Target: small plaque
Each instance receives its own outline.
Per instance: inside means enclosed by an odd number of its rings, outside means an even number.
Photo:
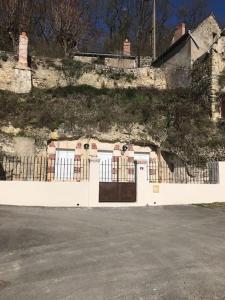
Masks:
[[[160,193],[160,186],[158,185],[153,185],[153,193]]]

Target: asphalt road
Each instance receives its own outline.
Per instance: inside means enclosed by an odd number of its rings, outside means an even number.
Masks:
[[[174,207],[135,208],[121,209],[54,209],[34,208],[0,207],[0,299],[9,300],[13,299],[26,300],[40,299],[111,300],[117,299],[124,300],[136,300],[163,299],[174,300],[179,299],[198,300],[225,299],[225,209],[220,208],[212,209],[191,206],[183,207]]]

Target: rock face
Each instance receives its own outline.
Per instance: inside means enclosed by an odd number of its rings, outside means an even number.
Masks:
[[[25,129],[15,128],[10,124],[0,127],[0,154],[6,155],[21,156],[30,156],[41,155],[46,153],[47,142],[51,135],[51,131],[45,128],[38,128],[26,127]]]
[[[15,60],[14,60],[13,56],[9,56],[3,52],[0,52],[0,89],[3,90],[14,92],[14,84],[15,80],[14,75]]]
[[[8,155],[26,156],[45,155],[47,152],[47,145],[49,141],[53,140],[57,141],[63,140],[65,141],[91,139],[88,135],[83,134],[82,136],[75,132],[69,132],[66,130],[59,129],[52,132],[46,128],[36,128],[28,127],[22,130],[15,128],[10,124],[7,126],[2,126],[0,129],[0,153]],[[93,133],[91,138],[100,142],[109,143],[118,143],[133,144],[139,146],[157,147],[158,143],[148,135],[143,126],[137,124],[133,124],[130,128],[122,129],[115,126],[106,132],[102,133],[97,131]]]
[[[167,85],[165,75],[162,70],[149,67],[145,67],[138,69],[120,69],[101,67],[89,64],[84,64],[79,61],[79,65],[65,66],[63,60],[57,59],[54,60],[45,58],[46,59],[33,58],[32,69],[32,77],[31,74],[31,70],[18,68],[16,62],[13,57],[8,54],[7,61],[2,61],[0,55],[0,89],[20,93],[28,93],[31,89],[32,86],[37,88],[46,89],[61,87],[64,87],[70,85],[74,86],[79,85],[89,85],[96,88],[122,88],[151,87],[159,89],[166,89]]]

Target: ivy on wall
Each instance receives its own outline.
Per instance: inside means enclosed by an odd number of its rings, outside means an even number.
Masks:
[[[222,90],[225,86],[225,67],[222,73],[221,73],[219,77],[219,81],[218,81],[221,88]]]

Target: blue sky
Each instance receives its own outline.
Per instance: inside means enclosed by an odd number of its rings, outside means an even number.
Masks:
[[[211,0],[210,3],[210,7],[212,12],[224,23],[225,19],[225,0]]]
[[[224,24],[225,24],[225,0],[208,0],[210,7],[211,12],[213,12],[216,17]],[[176,6],[183,3],[186,3],[190,0],[171,0],[172,3]]]

